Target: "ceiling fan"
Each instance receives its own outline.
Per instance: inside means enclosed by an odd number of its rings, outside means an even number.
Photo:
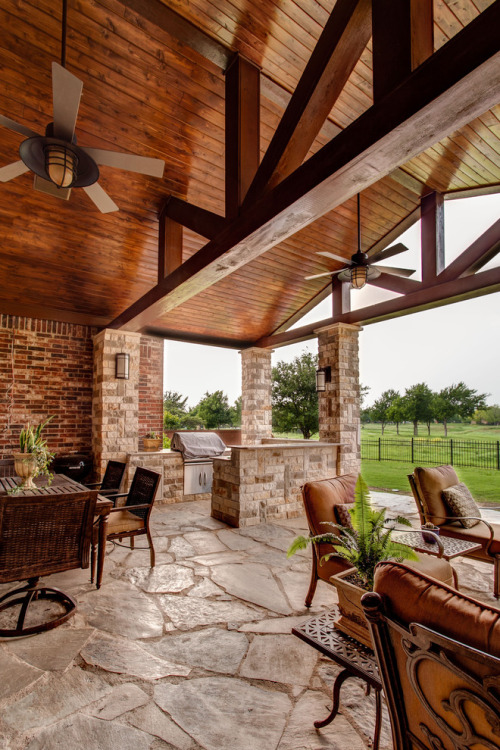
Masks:
[[[415,270],[386,266],[376,266],[372,265],[409,249],[402,243],[398,243],[386,249],[380,251],[370,256],[361,250],[360,198],[358,193],[357,198],[357,216],[358,250],[352,255],[349,263],[339,270],[326,272],[305,277],[307,280],[336,275],[341,282],[350,282],[353,288],[360,289],[384,273],[390,275],[402,277],[408,277],[415,273]],[[320,251],[315,253],[345,264],[346,259],[327,251]]]
[[[0,125],[27,137],[20,145],[19,152],[21,159],[0,169],[0,182],[6,182],[30,170],[35,174],[34,189],[68,200],[72,187],[82,187],[87,194],[102,213],[117,211],[118,207],[98,183],[99,173],[99,164],[157,177],[163,177],[164,160],[100,149],[80,147],[76,143],[75,129],[83,83],[65,68],[67,0],[63,0],[61,56],[61,64],[52,62],[53,116],[53,122],[49,123],[43,136],[5,116],[0,115]]]

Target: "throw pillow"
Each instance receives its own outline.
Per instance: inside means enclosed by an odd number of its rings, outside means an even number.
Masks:
[[[459,517],[475,516],[476,517],[481,516],[480,510],[474,500],[467,486],[463,482],[446,489],[442,492],[443,499],[449,508],[452,515]],[[459,518],[460,522],[464,528],[471,528],[479,523],[478,520]]]
[[[351,516],[349,511],[354,507],[354,503],[349,504],[338,504],[334,506],[334,511],[336,522],[343,527],[353,529],[352,520]]]

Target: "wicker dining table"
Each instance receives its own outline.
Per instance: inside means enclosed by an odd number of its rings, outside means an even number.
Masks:
[[[39,495],[54,496],[75,492],[89,491],[87,487],[62,474],[55,474],[50,485],[46,476],[40,476],[33,479],[37,489],[23,491],[17,494],[18,497],[31,497]],[[99,535],[97,565],[96,587],[100,588],[103,572],[105,552],[108,519],[113,503],[103,496],[98,495],[95,510],[99,525]],[[0,478],[0,495],[5,495],[10,490],[14,489],[22,481],[18,476]]]

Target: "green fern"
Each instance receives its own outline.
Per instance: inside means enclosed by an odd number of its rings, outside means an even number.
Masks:
[[[324,524],[338,530],[310,537],[299,536],[294,539],[287,552],[287,556],[291,556],[300,549],[304,549],[310,544],[330,543],[335,549],[321,558],[320,565],[332,557],[340,556],[356,568],[365,588],[369,590],[373,588],[374,569],[377,563],[390,558],[400,562],[404,559],[417,560],[417,556],[413,550],[406,545],[395,542],[391,539],[392,532],[397,524],[411,526],[409,520],[402,516],[387,520],[385,517],[386,509],[378,511],[372,509],[368,487],[360,475],[356,483],[354,508],[350,511],[353,529],[330,523]]]

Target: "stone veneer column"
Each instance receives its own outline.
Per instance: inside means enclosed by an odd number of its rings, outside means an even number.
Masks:
[[[139,383],[141,334],[119,330],[105,329],[94,336],[94,365],[92,439],[94,458],[94,467],[99,477],[103,474],[108,460],[112,459],[126,461],[127,455],[138,451],[139,415]],[[130,354],[129,380],[115,379],[115,354],[122,352]]]
[[[338,454],[338,474],[343,474],[360,471],[360,414],[358,342],[360,326],[339,323],[315,332],[318,336],[319,367],[331,366],[331,383],[326,383],[326,391],[319,393],[319,440],[326,442],[337,442],[342,444]]]
[[[249,348],[241,352],[242,362],[242,410],[241,425],[242,445],[259,444],[263,438],[272,437],[271,388],[271,350],[256,348]]]

